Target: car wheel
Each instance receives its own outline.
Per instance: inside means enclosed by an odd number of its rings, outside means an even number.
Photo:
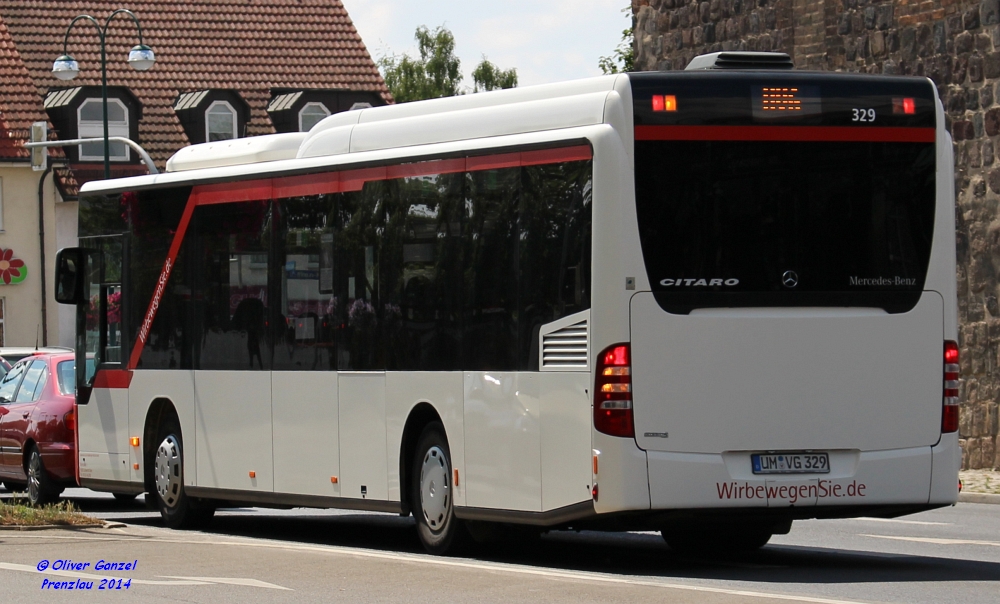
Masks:
[[[435,422],[425,427],[419,439],[411,469],[411,498],[419,539],[429,553],[440,555],[455,553],[468,545],[469,536],[462,522],[454,516],[454,491],[452,483],[452,468],[449,449],[442,424]]]
[[[27,473],[28,480],[27,487],[28,501],[33,506],[38,506],[50,503],[57,499],[62,490],[54,485],[46,470],[39,451],[36,446],[32,446],[29,452],[28,459]]]
[[[122,503],[128,503],[134,501],[139,494],[133,493],[113,493],[113,496],[117,502]]]
[[[212,506],[187,496],[184,490],[183,471],[183,452],[181,431],[175,418],[170,418],[161,424],[158,436],[159,444],[155,452],[153,468],[156,504],[167,527],[177,529],[201,528],[211,520],[215,510]]]

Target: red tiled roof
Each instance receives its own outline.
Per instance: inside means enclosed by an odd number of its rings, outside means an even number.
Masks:
[[[127,86],[142,102],[142,118],[139,124],[139,141],[160,167],[176,151],[189,143],[171,104],[181,92],[205,89],[235,89],[247,100],[251,110],[247,136],[275,132],[266,111],[272,88],[315,89],[347,89],[380,93],[387,100],[391,99],[383,80],[340,0],[136,0],[128,3],[121,0],[0,0],[0,12],[33,83],[34,103],[40,107],[41,100],[51,87],[100,85],[100,44],[93,24],[78,21],[69,39],[68,51],[80,64],[80,74],[71,82],[58,81],[50,73],[53,60],[63,53],[63,41],[67,26],[76,15],[91,14],[102,23],[112,11],[125,6],[134,12],[142,25],[143,41],[156,52],[156,64],[148,72],[137,72],[127,65],[127,53],[139,40],[134,24],[126,15],[119,15],[110,24],[107,45],[108,86]],[[15,87],[21,97],[29,85],[23,74]],[[5,102],[11,88],[4,84],[0,96]],[[0,38],[0,50],[4,57],[11,52]],[[0,68],[0,82],[10,75]],[[17,122],[30,123],[34,117]]]
[[[0,96],[0,159],[27,159],[30,155],[29,151],[22,146],[30,137],[29,130],[32,122],[47,120],[42,104],[42,99],[38,96],[37,91],[5,24],[0,15],[0,85],[2,85]]]

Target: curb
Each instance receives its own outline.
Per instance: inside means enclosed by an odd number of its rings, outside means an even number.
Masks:
[[[975,493],[971,492],[963,492],[959,494],[958,502],[963,503],[992,504],[1000,504],[1000,494]]]
[[[34,531],[55,529],[68,530],[106,529],[121,528],[125,528],[126,524],[115,522],[104,522],[99,525],[5,525],[0,525],[0,531]]]

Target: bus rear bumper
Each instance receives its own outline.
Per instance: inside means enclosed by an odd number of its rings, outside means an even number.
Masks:
[[[957,468],[953,459],[957,443],[945,442],[954,435],[946,435],[938,445],[881,451],[829,450],[830,473],[757,475],[753,473],[750,458],[751,452],[728,452],[721,454],[679,453],[647,451],[651,509],[765,508],[769,509],[840,506],[864,506],[948,504],[957,500]],[[953,493],[947,492],[946,483],[954,482]],[[933,480],[934,469],[941,467],[937,480]]]

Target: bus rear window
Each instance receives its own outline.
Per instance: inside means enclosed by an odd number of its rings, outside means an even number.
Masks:
[[[878,142],[659,140],[636,142],[636,199],[641,245],[648,277],[660,303],[668,312],[685,313],[699,307],[834,306],[879,307],[891,312],[904,312],[916,305],[923,287],[931,249],[935,208],[935,148],[933,143]]]

